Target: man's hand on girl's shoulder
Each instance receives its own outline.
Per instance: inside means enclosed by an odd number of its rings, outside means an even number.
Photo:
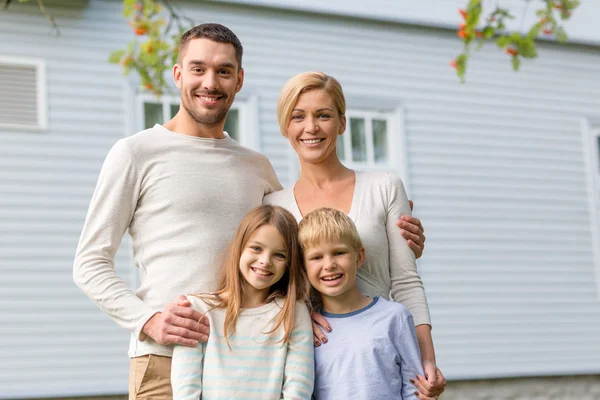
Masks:
[[[182,295],[178,297],[177,302],[168,304],[163,311],[155,314],[147,321],[142,330],[144,334],[150,337],[157,343],[163,345],[169,345],[174,344],[195,347],[201,342],[206,343],[210,330],[208,318],[198,311],[191,308],[191,304],[185,296]]]

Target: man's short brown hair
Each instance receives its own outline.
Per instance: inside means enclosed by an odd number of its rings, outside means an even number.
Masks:
[[[189,42],[194,39],[206,38],[219,43],[228,43],[232,44],[235,50],[236,58],[239,70],[242,66],[242,62],[243,48],[241,43],[237,36],[228,28],[220,24],[214,23],[206,23],[204,24],[198,25],[190,29],[183,34],[180,40],[178,62],[181,64],[185,51]]]

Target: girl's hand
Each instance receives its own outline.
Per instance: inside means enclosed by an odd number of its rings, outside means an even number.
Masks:
[[[433,361],[425,361],[423,365],[425,377],[418,375],[415,379],[411,379],[411,383],[413,383],[419,392],[415,394],[419,399],[424,400],[436,399],[445,389],[446,384],[446,380],[442,373]]]
[[[321,345],[321,343],[326,343],[327,341],[324,331],[331,332],[331,327],[328,323],[324,316],[316,312],[312,312],[311,316],[312,322],[314,341],[314,346],[317,347]]]
[[[424,229],[419,219],[415,217],[407,215],[402,215],[396,223],[399,228],[401,228],[401,234],[407,241],[408,246],[413,250],[416,258],[420,258],[423,254],[426,238],[424,234]],[[411,211],[413,208],[413,202],[409,200]]]

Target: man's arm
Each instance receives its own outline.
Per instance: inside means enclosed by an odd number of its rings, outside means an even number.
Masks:
[[[75,256],[73,275],[75,282],[91,300],[121,326],[139,335],[144,324],[152,315],[159,311],[150,307],[140,300],[115,272],[114,257],[133,216],[138,199],[141,179],[127,144],[124,140],[120,140],[113,147],[108,154],[101,170],[96,188],[90,204]]]

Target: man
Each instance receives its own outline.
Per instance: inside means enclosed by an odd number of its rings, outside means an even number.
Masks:
[[[177,304],[169,304],[182,293],[205,292],[215,288],[218,277],[219,256],[224,250],[244,215],[262,202],[262,196],[282,188],[266,156],[240,146],[223,132],[226,115],[244,80],[241,43],[232,31],[220,24],[202,24],[186,32],[181,39],[178,62],[173,68],[173,76],[181,95],[180,110],[172,120],[118,141],[109,153],[102,168],[81,235],[74,263],[74,281],[108,315],[132,333],[129,354],[131,359],[129,386],[130,398],[171,399],[170,364],[173,344],[196,346],[199,341],[206,341],[209,329],[199,313],[188,307],[185,298]],[[141,285],[134,294],[114,272],[114,256],[127,229],[131,235],[135,262],[140,271]],[[404,236],[412,240],[414,249],[421,253],[423,245],[422,227],[417,219],[403,216]]]

